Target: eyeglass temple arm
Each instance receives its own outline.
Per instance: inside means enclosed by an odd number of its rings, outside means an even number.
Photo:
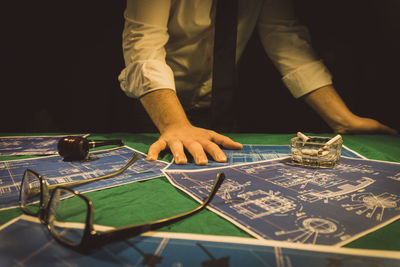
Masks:
[[[97,177],[83,180],[75,181],[68,183],[62,184],[62,186],[70,188],[71,187],[77,186],[93,182],[104,179],[110,178],[118,175],[123,172],[127,169],[141,157],[140,153],[135,153],[125,164],[122,168],[112,173]],[[58,186],[60,186],[60,184],[53,184],[48,186],[48,189],[51,190],[55,189]]]
[[[217,176],[211,191],[208,196],[201,205],[194,209],[185,213],[171,217],[155,221],[148,223],[139,224],[116,229],[112,230],[106,232],[98,233],[99,240],[96,240],[96,245],[101,246],[109,242],[113,242],[125,240],[130,237],[132,237],[148,231],[154,230],[163,227],[181,220],[186,218],[198,212],[203,209],[208,205],[215,195],[222,183],[225,178],[224,172],[218,172]]]

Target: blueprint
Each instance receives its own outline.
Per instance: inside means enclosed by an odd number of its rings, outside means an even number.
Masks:
[[[0,154],[1,156],[5,155],[9,156],[14,155],[51,155],[58,154],[57,146],[58,142],[63,136],[26,136],[4,137],[0,137]],[[78,135],[81,136],[88,136],[86,135]]]
[[[214,169],[194,171],[165,170],[166,175],[173,184],[199,201],[205,198],[213,185],[217,172],[224,172],[227,177],[211,203],[210,209],[232,222],[251,234],[259,238],[304,243],[331,245],[343,245],[366,233],[395,220],[400,214],[400,163],[396,163],[341,157],[340,162],[336,167],[329,169],[320,169],[306,168],[292,165],[289,158],[278,159]]]
[[[50,156],[28,159],[4,161],[0,161],[0,209],[9,208],[18,206],[20,185],[24,171],[28,168],[33,170],[45,177],[49,184],[59,184],[66,183],[77,180],[88,179],[111,173],[121,168],[125,163],[135,152],[142,154],[142,157],[121,174],[115,177],[79,186],[75,188],[82,193],[121,185],[133,182],[146,180],[158,177],[163,175],[161,169],[166,167],[167,163],[162,161],[149,161],[145,160],[145,155],[131,148],[126,146],[117,148],[90,152],[90,160],[81,162],[64,162],[60,156]]]
[[[210,157],[207,165],[203,166],[196,165],[191,157],[188,154],[188,164],[184,165],[179,165],[172,163],[166,168],[169,170],[194,170],[214,168],[218,168],[237,164],[255,162],[260,161],[280,158],[289,156],[291,152],[290,150],[290,146],[278,145],[243,145],[243,148],[240,150],[234,150],[222,149],[225,154],[227,158],[227,161],[223,163],[217,162]],[[341,155],[354,158],[364,158],[361,155],[351,150],[345,146],[342,147]]]
[[[86,255],[75,252],[57,243],[48,233],[44,226],[38,223],[20,218],[2,228],[0,232],[0,266],[152,266],[216,266],[220,267],[229,266],[266,266],[270,267],[315,266],[339,266],[348,267],[361,266],[365,267],[382,266],[390,267],[399,265],[400,257],[397,252],[326,247],[328,246],[315,246],[311,247],[302,245],[294,246],[284,243],[263,241],[249,238],[231,238],[203,235],[193,235],[170,233],[149,233],[145,235],[134,237],[122,242],[107,245],[101,249]]]

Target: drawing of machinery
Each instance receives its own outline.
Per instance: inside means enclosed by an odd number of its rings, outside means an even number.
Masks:
[[[337,166],[337,168],[340,172],[345,173],[360,173],[372,175],[375,175],[380,174],[370,166],[362,164],[357,164],[353,165],[345,164],[342,163]]]
[[[354,210],[357,215],[365,214],[365,218],[373,218],[374,215],[377,221],[382,221],[384,214],[385,209],[392,209],[399,208],[400,196],[392,194],[386,192],[378,195],[374,195],[373,193],[361,193],[352,195],[351,200],[356,204],[343,204],[342,207],[349,211],[353,211]]]
[[[244,191],[244,188],[252,184],[251,183],[250,181],[245,182],[244,184],[240,184],[240,183],[231,179],[225,179],[224,183],[221,186],[217,193],[217,196],[224,200],[226,203],[238,201],[243,201],[243,199],[235,197],[239,194],[239,193]],[[214,181],[211,180],[203,182],[201,181],[196,181],[196,183],[200,185],[194,186],[193,185],[192,189],[196,190],[197,192],[202,193],[207,195],[209,191],[211,191]],[[187,177],[184,178],[192,180],[191,178]],[[231,196],[234,195],[233,197]]]
[[[339,185],[348,181],[331,174],[321,173],[315,172],[311,172],[307,170],[301,170],[297,172],[291,172],[290,170],[280,169],[279,168],[279,172],[283,174],[273,178],[268,179],[269,181],[273,181],[274,183],[286,188],[300,186],[300,189],[303,189],[307,187],[307,185],[313,185],[324,188],[327,188]]]
[[[16,146],[14,147],[19,146],[23,143],[22,142],[17,140],[13,140],[11,141],[3,142],[2,145],[3,147]]]
[[[244,146],[243,150],[227,151],[226,153],[228,158],[228,162],[230,163],[241,162],[254,162],[266,160],[271,159],[279,158],[283,157],[288,156],[288,151],[272,150],[265,151],[263,148],[258,148],[251,145],[249,145],[247,149]]]
[[[244,184],[240,184],[237,182],[230,179],[227,179],[225,183],[222,185],[220,190],[218,190],[222,193],[218,193],[216,194],[227,202],[233,202],[239,200],[239,201],[243,201],[243,199],[239,197],[238,197],[245,187],[251,185],[250,181],[245,182]],[[232,198],[233,193],[235,193],[236,197]]]
[[[261,164],[257,165],[243,166],[239,169],[249,174],[257,174],[263,171],[267,168],[270,168],[270,166],[266,166]]]
[[[388,176],[388,178],[398,181],[400,181],[400,172],[392,176]]]
[[[375,182],[376,181],[372,179],[367,177],[363,177],[354,182],[351,182],[343,180],[342,184],[336,186],[335,190],[332,189],[328,190],[319,191],[315,190],[311,190],[302,194],[298,196],[299,199],[312,203],[319,200],[324,199],[324,202],[327,203],[329,199],[338,201],[344,199],[350,194],[361,190]]]
[[[238,199],[239,198],[245,199],[242,203],[232,204],[230,207],[235,210],[240,214],[244,215],[251,219],[261,218],[260,217],[276,214],[284,214],[294,210],[297,208],[297,204],[292,200],[288,198],[281,196],[279,192],[274,192],[272,191],[266,192],[262,190],[256,190],[237,195]]]
[[[325,218],[309,217],[305,216],[302,218],[300,218],[298,222],[299,224],[297,229],[289,230],[283,230],[275,232],[276,236],[288,236],[287,241],[301,243],[309,243],[316,244],[318,238],[325,235],[334,235],[338,237],[342,236],[344,232],[338,233],[340,228],[336,222],[332,220]]]
[[[37,147],[49,147],[53,145],[57,144],[58,141],[56,140],[42,140],[44,141],[37,142]]]
[[[15,184],[12,184],[8,185],[0,186],[0,195],[1,197],[5,197],[11,195],[16,193],[14,192],[19,192],[20,188],[20,185]]]

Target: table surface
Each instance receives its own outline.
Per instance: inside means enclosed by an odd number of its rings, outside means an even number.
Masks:
[[[165,177],[161,177],[143,182],[137,182],[105,190],[98,191],[85,194],[93,201],[95,208],[95,224],[117,227],[169,217],[192,209],[199,204],[182,191],[172,186]],[[204,210],[193,216],[161,229],[159,231],[246,237],[251,236],[221,217],[208,210]],[[351,149],[370,159],[396,162],[400,162],[400,135],[393,136],[381,135],[344,135],[343,139],[346,146]],[[346,247],[393,250],[400,250],[400,221],[396,221],[380,229],[346,245]],[[125,144],[142,152],[146,153],[150,145],[158,138],[158,134],[146,133],[142,134],[115,133],[111,134],[91,134],[89,139],[122,139]],[[246,144],[279,145],[288,145],[291,137],[296,135],[292,134],[230,134],[226,135],[237,141]],[[20,215],[21,211],[17,209],[4,210],[0,212],[0,225]],[[159,159],[169,162],[172,158],[171,154],[163,153]],[[0,160],[19,159],[23,157],[7,156],[0,156]],[[331,134],[321,134],[305,133],[309,135],[334,136]],[[29,134],[7,134],[7,136],[24,135]],[[40,135],[57,135],[55,134],[43,133]]]

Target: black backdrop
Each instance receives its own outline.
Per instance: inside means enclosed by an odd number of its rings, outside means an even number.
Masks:
[[[0,132],[37,132],[61,131],[78,132],[141,131],[141,126],[134,122],[137,115],[143,116],[142,109],[136,100],[130,99],[119,89],[118,74],[124,66],[121,45],[121,36],[125,1],[52,1],[48,0],[30,1],[14,1],[8,0],[1,3],[1,53],[1,102],[0,109],[2,117]],[[399,43],[400,22],[398,18],[400,2],[396,0],[368,1],[355,0],[351,1],[340,0],[336,1],[296,0],[296,8],[299,19],[310,28],[314,47],[333,74],[335,86],[348,105],[356,114],[372,117],[400,130],[398,89],[398,65],[400,61]],[[331,130],[303,102],[294,99],[283,85],[279,75],[264,53],[257,37],[253,35],[241,61],[240,83],[244,93],[240,96],[241,132],[276,133],[301,131],[327,132]]]

